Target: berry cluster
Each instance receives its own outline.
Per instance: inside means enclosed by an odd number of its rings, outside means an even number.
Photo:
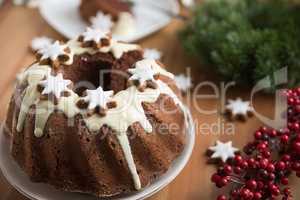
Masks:
[[[263,127],[258,130],[254,133],[254,141],[247,144],[244,148],[244,155],[236,155],[234,159],[229,160],[221,166],[211,178],[212,182],[215,183],[218,188],[222,188],[228,185],[232,186],[229,195],[221,195],[217,197],[217,200],[258,200],[277,199],[288,200],[292,199],[290,188],[288,186],[289,182],[289,178],[294,172],[300,178],[300,88],[292,90],[287,90],[284,95],[286,95],[288,103],[287,120],[287,127],[279,130]]]

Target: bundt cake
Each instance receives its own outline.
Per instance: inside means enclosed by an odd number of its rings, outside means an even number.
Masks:
[[[66,43],[56,42],[42,49],[37,52],[37,61],[19,75],[15,91],[11,100],[6,122],[7,127],[5,132],[11,140],[11,154],[19,166],[23,169],[33,182],[46,183],[64,191],[84,193],[101,197],[109,197],[125,194],[139,190],[150,184],[168,170],[173,162],[182,152],[185,145],[186,127],[185,118],[179,92],[173,80],[173,75],[165,70],[161,63],[148,59],[143,59],[143,50],[137,45],[124,43],[113,40],[109,34],[100,30],[88,28],[81,36]]]
[[[135,28],[135,20],[131,10],[132,3],[130,1],[114,0],[81,0],[80,11],[81,16],[87,23],[92,25],[92,27],[107,30],[111,30],[114,34],[121,35],[128,35],[134,32]]]

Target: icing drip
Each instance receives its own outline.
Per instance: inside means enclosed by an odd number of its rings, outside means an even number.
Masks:
[[[57,110],[63,111],[65,115],[69,118],[72,118],[76,116],[80,111],[75,104],[78,101],[79,97],[78,95],[70,90],[69,89],[70,96],[68,97],[61,97],[61,99],[59,101],[57,106],[56,107]]]
[[[34,103],[38,97],[39,95],[37,91],[36,92],[36,87],[32,87],[30,86],[24,91],[25,95],[24,95],[20,109],[20,114],[19,112],[17,127],[17,131],[20,132],[23,130],[24,123],[30,108]]]
[[[35,128],[34,133],[36,137],[42,137],[44,132],[44,128],[51,114],[54,112],[55,108],[55,107],[52,102],[48,101],[39,101],[36,105],[36,111],[35,124]]]
[[[39,96],[39,94],[37,90],[37,85],[43,78],[49,74],[51,70],[48,66],[35,64],[27,70],[21,75],[19,77],[19,83],[22,84],[28,84],[28,87],[24,90],[24,95],[20,109],[17,126],[17,131],[20,132],[22,131],[24,124],[24,122],[31,106],[34,105]]]
[[[48,101],[39,101],[36,105],[36,114],[35,129],[34,133],[36,137],[42,137],[43,135],[44,129],[47,122],[52,113],[56,110],[62,111],[68,118],[72,118],[81,111],[75,106],[75,102],[79,99],[79,96],[75,93],[70,90],[67,91],[71,94],[69,97],[61,97],[59,100],[58,105],[54,105],[52,102]]]
[[[133,158],[131,149],[130,144],[128,138],[126,134],[121,134],[116,136],[117,137],[120,144],[124,153],[126,161],[128,165],[130,172],[131,172],[134,183],[135,189],[140,190],[141,188],[141,182],[139,176],[137,172],[136,166]]]

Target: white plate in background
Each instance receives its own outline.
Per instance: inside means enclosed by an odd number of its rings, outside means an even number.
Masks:
[[[169,24],[172,19],[172,14],[177,15],[179,12],[179,5],[177,0],[164,0],[160,1],[148,0],[133,0],[134,4],[133,9],[133,13],[135,17],[136,23],[136,28],[135,32],[130,35],[125,36],[121,36],[115,35],[117,39],[127,42],[132,42],[138,40],[147,36],[159,30]],[[85,29],[88,25],[81,17],[79,11],[80,0],[42,0],[40,6],[40,12],[44,19],[55,29],[63,35],[69,39],[74,38],[81,34]]]
[[[20,169],[12,157],[10,153],[10,141],[8,137],[4,135],[2,131],[0,131],[0,168],[4,176],[11,185],[17,190],[25,196],[32,200],[96,200],[100,200],[98,198],[88,195],[59,191],[52,187],[52,186],[40,183],[35,183],[31,182],[27,175]],[[188,162],[192,154],[193,149],[195,142],[195,129],[194,125],[190,111],[186,109],[186,113],[188,124],[188,129],[186,137],[186,145],[184,150],[180,156],[173,162],[169,170],[162,176],[152,184],[142,190],[138,192],[132,193],[124,197],[120,198],[112,198],[115,200],[141,200],[149,197],[161,190],[176,178],[184,168]]]

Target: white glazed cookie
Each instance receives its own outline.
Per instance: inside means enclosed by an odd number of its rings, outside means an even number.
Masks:
[[[229,115],[230,119],[235,120],[235,119],[239,119],[245,121],[247,118],[252,116],[253,114],[253,109],[250,105],[250,102],[248,101],[244,101],[240,98],[235,99],[237,100],[228,100],[228,105],[227,103],[225,110],[226,108],[225,113]]]
[[[230,141],[226,143],[223,143],[219,141],[217,141],[215,146],[211,147],[209,147],[209,150],[213,152],[213,154],[211,156],[212,159],[220,159],[225,163],[228,159],[233,158],[235,157],[235,153],[239,151],[238,149],[232,146],[232,142]]]

